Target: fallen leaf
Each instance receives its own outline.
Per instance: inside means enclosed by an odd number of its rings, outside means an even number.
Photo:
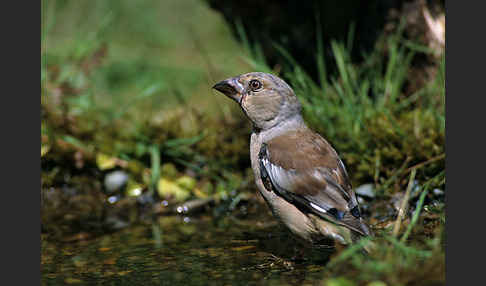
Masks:
[[[113,157],[107,155],[102,153],[98,153],[96,156],[96,161],[97,165],[100,170],[105,170],[110,169],[115,167],[117,162],[117,158]]]

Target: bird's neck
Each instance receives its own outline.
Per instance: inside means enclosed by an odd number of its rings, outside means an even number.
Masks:
[[[259,135],[262,141],[262,142],[266,142],[272,139],[289,131],[298,129],[307,128],[307,127],[301,115],[302,114],[296,114],[283,120],[274,125],[269,128],[261,129],[254,126],[253,132]]]

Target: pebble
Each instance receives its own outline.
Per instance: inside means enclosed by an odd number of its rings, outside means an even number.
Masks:
[[[444,191],[440,189],[437,189],[437,188],[433,190],[433,194],[437,196],[440,196],[444,194]]]
[[[112,193],[121,189],[125,186],[128,180],[128,175],[123,171],[117,170],[106,174],[104,181],[104,185],[106,190],[110,193]]]
[[[355,193],[360,196],[371,198],[373,198],[376,196],[374,186],[374,184],[368,183],[369,184],[364,184],[355,189]]]

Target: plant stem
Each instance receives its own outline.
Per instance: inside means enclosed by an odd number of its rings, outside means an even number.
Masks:
[[[416,173],[416,169],[414,168],[410,176],[409,182],[407,187],[406,192],[403,198],[394,227],[393,231],[393,235],[395,238],[398,234],[401,224],[401,222],[405,214],[405,210],[407,207],[408,202],[413,183]]]

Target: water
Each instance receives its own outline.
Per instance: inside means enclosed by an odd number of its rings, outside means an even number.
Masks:
[[[63,285],[67,284],[88,285],[96,284],[105,285],[291,285],[310,285],[317,284],[325,278],[323,271],[325,263],[329,258],[329,251],[308,253],[303,256],[314,258],[290,262],[290,258],[297,253],[296,243],[283,228],[275,224],[275,220],[264,211],[264,215],[241,220],[229,215],[220,219],[215,219],[209,216],[194,217],[166,216],[157,218],[151,223],[140,224],[113,233],[69,243],[49,240],[46,236],[42,236],[42,254],[41,259],[42,285]]]

